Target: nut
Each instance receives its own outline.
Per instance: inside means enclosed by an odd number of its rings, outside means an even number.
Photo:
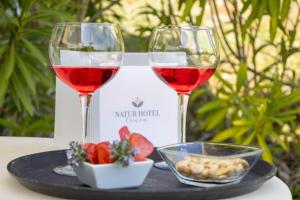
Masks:
[[[191,163],[189,164],[191,172],[191,173],[197,175],[195,174],[200,174],[203,170],[204,169],[203,165],[202,165],[195,163]]]
[[[190,174],[190,169],[189,164],[191,163],[187,160],[182,160],[178,162],[177,161],[176,168],[177,170],[183,174],[188,175]]]

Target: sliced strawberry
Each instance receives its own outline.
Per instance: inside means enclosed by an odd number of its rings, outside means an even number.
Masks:
[[[111,148],[110,150],[111,146],[110,143],[107,141],[99,143],[96,146],[97,152],[98,164],[105,164],[110,163],[112,162],[110,158],[111,152]]]
[[[149,156],[152,153],[153,149],[153,144],[146,138],[142,135],[137,133],[132,133],[130,136],[129,141],[132,148],[136,149],[137,153],[136,157],[135,155],[135,160],[138,161],[142,161],[146,159],[148,155]]]
[[[89,162],[93,164],[97,164],[98,160],[97,157],[96,148],[96,144],[92,143],[86,143],[81,146],[86,150],[87,157]]]
[[[130,132],[127,126],[123,126],[119,131],[120,140],[122,141],[126,139],[129,139],[130,136]]]

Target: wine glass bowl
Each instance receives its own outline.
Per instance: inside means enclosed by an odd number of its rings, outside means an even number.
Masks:
[[[179,93],[183,93],[188,94],[206,82],[213,74],[219,62],[219,47],[216,33],[214,29],[209,27],[185,26],[179,26],[170,25],[158,27],[153,31],[149,48],[150,65],[153,67],[155,73],[165,82]]]
[[[116,25],[105,23],[58,23],[53,30],[49,45],[49,55],[52,67],[57,77],[80,94],[83,95],[91,95],[94,91],[102,86],[114,76],[118,70],[123,58],[124,47],[121,33]]]

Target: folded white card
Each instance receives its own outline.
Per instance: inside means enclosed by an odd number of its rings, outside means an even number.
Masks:
[[[128,126],[131,131],[141,133],[151,140],[155,146],[160,146],[178,142],[178,100],[176,92],[171,89],[156,76],[148,64],[148,57],[147,53],[126,53],[123,65],[113,79],[107,83],[93,95],[89,116],[89,122],[88,129],[90,137],[87,140],[94,142],[98,142],[104,140],[112,141],[118,138],[118,130],[124,125]],[[61,147],[68,147],[68,143],[73,140],[81,141],[82,128],[79,98],[76,92],[57,79],[56,92],[55,129],[55,141]]]

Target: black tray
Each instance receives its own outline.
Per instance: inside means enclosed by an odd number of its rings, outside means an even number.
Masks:
[[[274,176],[276,168],[260,159],[253,168],[243,179],[240,183],[216,188],[202,188],[184,185],[179,182],[173,174],[169,171],[153,168],[141,187],[134,189],[124,189],[106,190],[94,189],[84,185],[79,182],[76,177],[70,177],[57,175],[52,172],[53,168],[57,166],[66,164],[65,151],[49,151],[20,157],[10,162],[7,167],[8,171],[23,185],[31,190],[49,195],[63,198],[80,199],[87,199],[91,200],[95,199],[112,200],[132,200],[136,199],[145,200],[166,200],[170,199],[175,200],[181,200],[185,199],[192,200],[208,200],[232,197],[251,192],[257,189],[267,180]],[[160,159],[156,152],[150,157],[157,161]]]

